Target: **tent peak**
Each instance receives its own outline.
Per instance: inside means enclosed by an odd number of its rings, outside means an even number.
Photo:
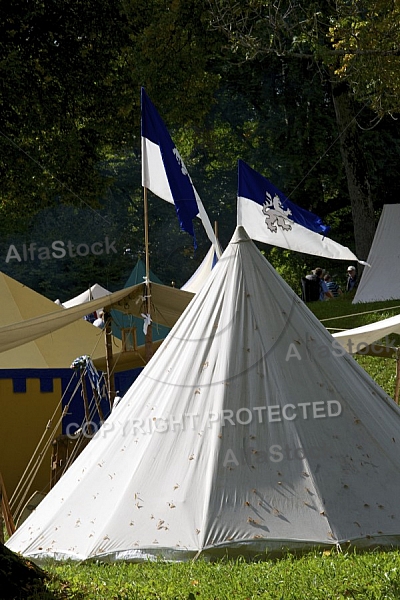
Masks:
[[[251,240],[243,226],[237,226],[233,236],[231,240],[231,243],[233,243],[250,242]]]

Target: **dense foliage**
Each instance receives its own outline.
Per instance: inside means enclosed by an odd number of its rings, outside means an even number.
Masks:
[[[220,240],[225,247],[233,232],[236,220],[237,159],[241,158],[270,179],[296,203],[319,214],[332,228],[331,236],[365,258],[382,205],[397,200],[399,189],[397,170],[400,151],[399,126],[391,114],[398,112],[398,9],[395,3],[367,0],[361,3],[285,1],[277,3],[255,0],[245,5],[228,0],[198,1],[91,0],[84,2],[45,0],[4,3],[0,21],[0,108],[0,269],[54,299],[64,291],[70,297],[96,281],[112,290],[124,285],[131,267],[144,250],[140,139],[140,85],[144,86],[163,118],[183,158],[212,221],[217,221]],[[151,267],[165,283],[184,284],[209,248],[200,223],[195,226],[199,249],[194,253],[191,237],[179,231],[173,207],[150,195],[150,241]],[[262,248],[285,271],[306,271],[315,266],[313,257],[298,257]],[[54,259],[50,251],[55,241],[81,248]],[[93,255],[89,250],[95,243],[103,243],[103,255]]]

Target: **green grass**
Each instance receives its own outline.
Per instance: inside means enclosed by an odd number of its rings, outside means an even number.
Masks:
[[[298,558],[288,555],[281,559],[250,563],[243,561],[224,561],[209,563],[200,560],[195,562],[166,564],[161,562],[151,562],[140,564],[75,564],[67,563],[46,565],[51,578],[48,584],[49,596],[34,596],[43,600],[67,598],[71,600],[148,600],[226,600],[230,599],[251,600],[255,599],[274,600],[334,600],[357,599],[361,600],[400,599],[400,551],[360,553],[340,553],[335,550],[330,552],[313,552]],[[346,329],[362,325],[400,313],[400,302],[393,301],[359,305],[352,305],[350,297],[346,296],[333,301],[312,303],[308,306],[327,328]],[[396,362],[392,359],[385,359],[377,357],[359,356],[355,358],[389,395],[393,396],[396,370]],[[394,310],[389,309],[394,306],[399,306]]]
[[[307,599],[320,600],[357,598],[361,600],[400,599],[400,552],[376,552],[365,554],[331,552],[309,553],[299,559],[289,555],[279,560],[248,563],[241,561],[222,561],[215,563],[207,563],[203,561],[175,564],[152,563],[105,565],[52,565],[48,571],[61,579],[52,581],[50,586],[54,592],[62,590],[62,579],[69,580],[69,586],[63,590],[69,599],[124,600],[132,599],[149,600],[225,600],[231,599],[298,600]]]
[[[352,305],[350,296],[344,295],[336,299],[326,302],[315,302],[308,305],[310,309],[332,334],[336,331],[354,328],[388,318],[400,313],[400,301],[393,300],[389,301]],[[354,357],[357,361],[367,372],[385,391],[389,396],[394,397],[396,376],[396,361],[393,359],[369,356],[355,355]],[[383,346],[387,342],[394,346],[400,347],[400,335],[389,335],[389,340],[380,340]]]
[[[349,329],[382,320],[400,313],[400,301],[394,300],[380,302],[357,304],[352,304],[352,296],[345,294],[337,298],[324,302],[317,302],[309,303],[308,306],[321,322],[328,328]]]

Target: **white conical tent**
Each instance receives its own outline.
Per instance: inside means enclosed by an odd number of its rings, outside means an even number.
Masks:
[[[212,270],[216,264],[218,260],[218,256],[216,251],[214,245],[212,245],[201,263],[197,269],[190,278],[181,288],[181,290],[186,291],[193,293],[198,293],[201,289],[207,280]],[[219,244],[219,255],[222,255],[222,250]]]
[[[65,308],[68,308],[91,301],[91,300],[100,298],[112,293],[109,290],[96,283],[88,289],[83,292],[77,296],[73,298],[62,303]]]
[[[353,304],[389,300],[396,299],[400,299],[400,243],[399,239],[400,219],[400,204],[394,204],[392,205],[384,205],[367,261],[372,266],[364,268],[361,280],[353,300]]]
[[[47,557],[63,559],[141,560],[158,555],[180,561],[200,555],[220,556],[329,546],[350,541],[357,547],[400,545],[400,409],[331,336],[259,252],[242,228],[238,230],[201,291],[195,296],[158,351],[91,442],[32,515],[7,542],[8,547],[38,561]]]

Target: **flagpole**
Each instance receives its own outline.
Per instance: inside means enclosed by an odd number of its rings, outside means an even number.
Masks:
[[[150,276],[149,259],[149,237],[148,214],[148,210],[147,187],[144,187],[144,230],[145,252],[145,291],[146,300],[145,304],[146,308],[146,315],[151,316]],[[147,324],[147,330],[145,336],[145,352],[146,362],[148,362],[152,356],[153,352],[152,343],[152,327],[151,322]]]
[[[144,230],[145,252],[145,268],[146,284],[149,280],[149,247],[148,224],[148,206],[147,193],[147,189],[148,188],[144,187]]]

